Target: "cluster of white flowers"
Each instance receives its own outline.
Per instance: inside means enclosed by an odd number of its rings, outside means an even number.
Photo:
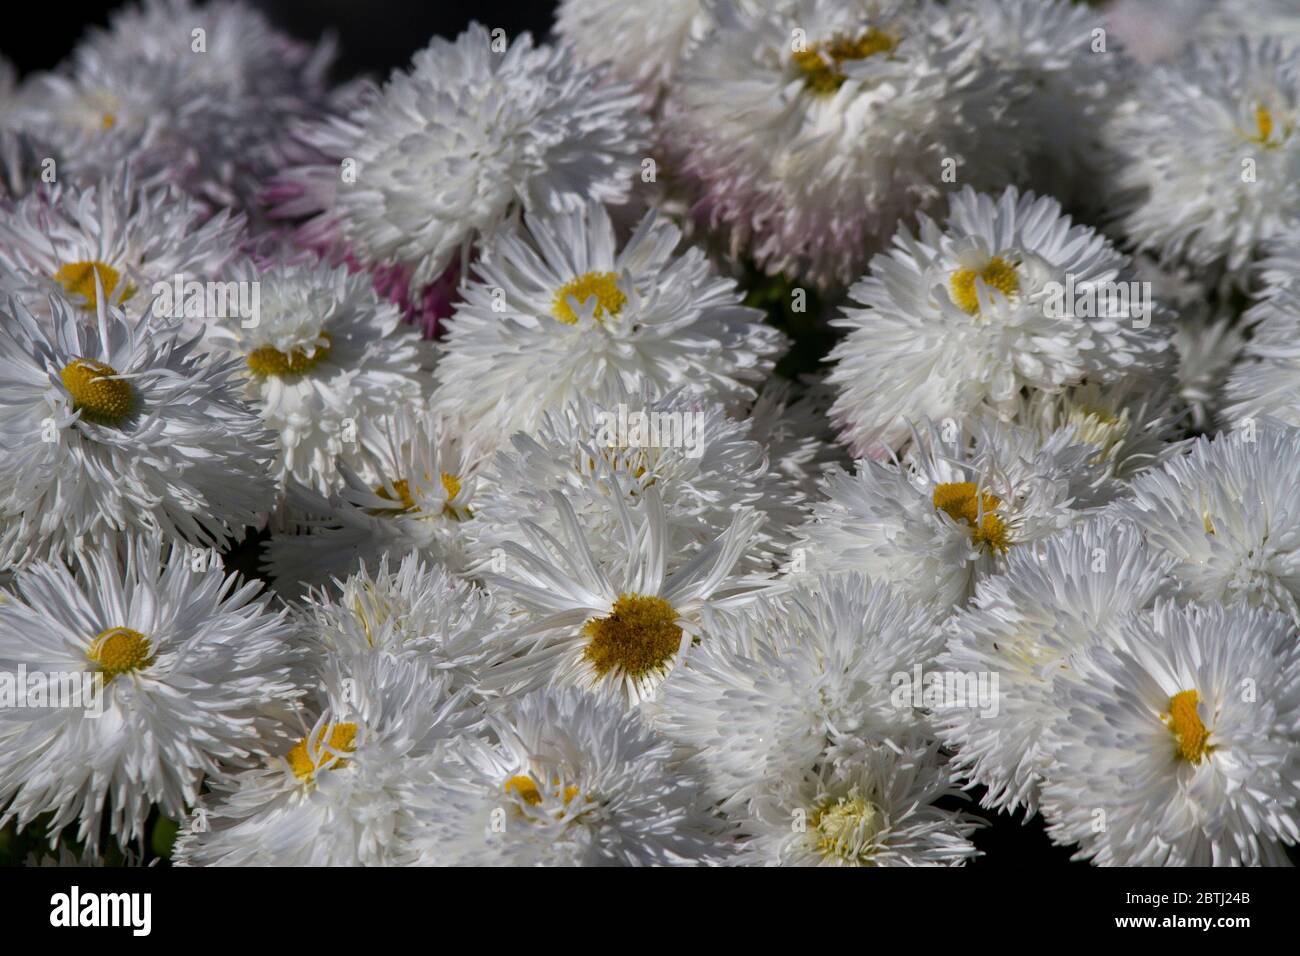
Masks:
[[[562,0],[546,43],[477,23],[455,38],[437,38],[385,82],[330,83],[333,48],[292,40],[239,0],[142,0],[87,37],[63,66],[20,79],[0,62],[0,825],[67,864],[164,856],[179,865],[961,865],[981,856],[979,829],[1000,814],[1040,817],[1044,837],[1099,865],[1286,864],[1300,836],[1300,75],[1300,8],[1277,0],[1118,0],[1104,9],[1063,0]]]

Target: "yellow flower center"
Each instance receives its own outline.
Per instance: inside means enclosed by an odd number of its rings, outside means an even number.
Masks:
[[[998,497],[987,492],[979,493],[976,484],[971,482],[936,484],[933,494],[933,501],[936,508],[946,513],[956,521],[965,522],[972,530],[972,539],[975,544],[988,550],[1004,553],[1008,550],[1010,543],[1005,523],[993,512],[1001,503]]]
[[[542,794],[536,782],[530,775],[516,775],[507,780],[504,786],[505,793],[517,793],[523,801],[531,806],[539,806],[543,800]],[[563,800],[566,805],[580,794],[578,786],[570,785],[564,788]],[[559,796],[559,781],[556,777],[551,783],[556,789],[556,795]]]
[[[60,374],[63,384],[71,396],[74,410],[79,411],[83,419],[100,425],[111,426],[120,426],[135,408],[135,396],[130,382],[115,377],[118,373],[109,365],[94,360],[77,358],[64,367]]]
[[[1183,759],[1193,764],[1198,764],[1209,749],[1207,744],[1209,732],[1205,727],[1198,713],[1199,696],[1196,690],[1185,690],[1174,695],[1169,701],[1169,712],[1165,721],[1177,741],[1177,753]]]
[[[323,769],[336,769],[346,766],[346,761],[340,755],[353,752],[358,729],[356,724],[347,722],[322,727],[316,734],[313,741],[310,734],[294,745],[286,757],[295,776],[304,780],[312,777],[316,771]]]
[[[578,314],[570,303],[570,297],[581,306],[594,296],[598,300],[593,314],[596,319],[603,319],[606,315],[617,316],[628,298],[617,286],[617,274],[612,272],[588,272],[569,281],[556,292],[552,305],[552,316],[565,324],[575,324],[578,320]]]
[[[1067,416],[1067,424],[1075,426],[1077,440],[1098,447],[1098,453],[1089,460],[1092,464],[1102,463],[1111,457],[1115,449],[1126,437],[1130,429],[1129,422],[1129,413],[1126,408],[1118,415],[1107,409],[1085,405],[1079,405],[1072,408]]]
[[[304,349],[295,349],[287,354],[269,346],[261,347],[251,352],[247,357],[247,364],[252,373],[261,377],[299,375],[307,372],[328,356],[331,348],[331,339],[327,333],[323,333],[324,344],[319,344],[309,353]]]
[[[401,479],[392,483],[392,491],[383,485],[377,486],[373,491],[378,497],[401,504],[403,511],[419,511],[411,492],[408,480]],[[451,473],[441,472],[440,479],[449,501],[443,506],[443,515],[456,520],[472,516],[472,512],[467,508],[456,509],[451,503],[460,493],[462,485],[458,477]]]
[[[1015,267],[996,255],[981,270],[962,269],[953,273],[950,280],[950,290],[953,302],[967,313],[973,315],[979,312],[979,301],[977,291],[977,280],[982,280],[989,287],[997,290],[1009,298],[1019,290],[1019,282]]]
[[[377,496],[383,499],[401,504],[403,510],[417,510],[414,500],[409,487],[409,482],[405,479],[401,479],[392,483],[392,492],[384,485],[377,486],[374,491]]]
[[[95,310],[98,304],[95,279],[97,275],[106,297],[110,302],[122,278],[117,270],[101,262],[95,261],[80,261],[61,265],[53,277],[68,293],[83,297],[86,309]],[[122,299],[129,299],[134,293],[133,287],[128,284],[123,287]]]
[[[139,632],[125,627],[116,627],[101,632],[92,643],[88,651],[88,658],[97,664],[106,681],[124,673],[135,671],[152,663],[151,642]]]
[[[898,41],[891,35],[875,28],[871,28],[855,39],[838,38],[826,43],[812,44],[807,49],[793,54],[793,61],[804,76],[805,87],[818,93],[827,94],[836,92],[847,79],[840,66],[846,61],[865,59],[873,55],[891,53],[897,46]]]
[[[601,676],[613,671],[619,671],[639,678],[657,671],[676,654],[680,646],[683,632],[676,623],[677,613],[667,601],[659,597],[624,593],[615,601],[609,617],[588,620],[583,627],[583,634],[589,639],[583,655]]]
[[[822,856],[859,864],[867,862],[875,847],[875,842],[884,822],[882,814],[874,805],[858,797],[841,797],[834,803],[823,807],[814,813],[810,822],[817,841],[817,847]]]
[[[101,124],[103,129],[106,130],[112,129],[116,123],[116,117],[114,114],[105,112],[102,117]]]
[[[1284,125],[1280,128],[1272,112],[1266,106],[1260,105],[1254,110],[1255,131],[1244,134],[1247,141],[1269,148],[1275,148],[1281,145],[1290,134],[1291,130],[1289,126]],[[1278,134],[1275,140],[1274,133]]]

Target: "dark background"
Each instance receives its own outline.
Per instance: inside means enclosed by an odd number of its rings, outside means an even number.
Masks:
[[[503,27],[510,37],[529,30],[540,40],[550,32],[555,4],[552,0],[313,0],[245,0],[264,11],[277,26],[295,36],[311,40],[330,30],[338,37],[340,54],[335,79],[345,79],[363,72],[382,78],[402,66],[436,34],[453,37],[475,19],[491,28]],[[52,30],[49,18],[35,16],[9,21],[0,49],[24,73],[53,68],[71,51],[87,26],[107,24],[109,13],[120,3],[68,1],[58,3],[59,27]],[[991,824],[975,834],[975,843],[986,855],[978,859],[975,866],[1016,868],[1069,865],[1070,849],[1053,846],[1045,835],[1040,818],[1023,825],[1021,817],[996,816],[975,810]],[[819,341],[813,362],[826,350]],[[973,807],[963,801],[951,801],[952,806]],[[652,3],[657,0],[625,0]]]

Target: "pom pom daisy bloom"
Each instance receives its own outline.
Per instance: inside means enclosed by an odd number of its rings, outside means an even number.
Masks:
[[[499,227],[514,210],[551,214],[579,208],[590,199],[617,204],[627,200],[633,175],[639,172],[648,130],[631,87],[602,82],[601,72],[580,68],[566,49],[535,45],[526,33],[501,52],[485,27],[475,24],[453,41],[435,37],[429,47],[415,55],[409,72],[396,72],[377,97],[353,117],[359,134],[346,155],[355,161],[356,177],[341,184],[337,196],[339,228],[344,242],[362,261],[410,265],[413,290],[431,281],[474,242]]]
[[[450,678],[411,658],[375,654],[326,657],[320,664],[321,698],[315,710],[299,717],[299,739],[259,766],[214,782],[211,795],[204,798],[202,813],[191,814],[176,842],[172,858],[180,865],[271,866],[374,866],[412,865],[417,861],[423,820],[442,811],[435,790],[436,774],[432,758],[440,744],[467,731],[479,720],[476,711],[465,706],[465,696],[448,693]]]
[[[836,468],[823,480],[825,499],[813,505],[811,520],[803,526],[799,542],[809,572],[861,571],[871,579],[894,584],[910,598],[945,611],[965,602],[978,579],[1004,569],[1009,550],[1039,541],[1072,524],[1091,505],[1086,496],[1097,484],[1093,446],[1073,444],[1072,432],[1059,432],[1045,445],[1029,430],[998,424],[977,427],[974,436],[932,428],[918,434],[907,460],[887,463],[861,459],[852,474]]]
[[[290,485],[288,529],[274,534],[267,548],[267,567],[281,595],[294,597],[305,587],[325,588],[364,566],[374,569],[387,554],[397,559],[413,552],[461,571],[469,562],[464,527],[476,519],[476,492],[481,459],[470,445],[464,444],[437,412],[405,410],[376,422],[378,454],[366,457],[358,470],[341,465],[342,487],[327,497],[298,485]]]
[[[203,777],[248,759],[276,741],[276,721],[287,716],[297,692],[291,675],[300,653],[293,648],[294,626],[258,594],[260,583],[239,584],[213,563],[196,570],[187,549],[167,547],[156,535],[82,553],[75,574],[62,564],[38,562],[19,572],[12,592],[0,601],[0,667],[11,680],[20,668],[45,675],[48,699],[0,707],[0,804],[21,829],[40,814],[53,814],[48,830],[53,844],[64,827],[77,823],[76,838],[94,853],[100,842],[101,820],[123,845],[141,836],[152,803],[176,820],[197,802]],[[62,700],[69,686],[93,688],[87,701]]]
[[[943,646],[944,636],[929,610],[913,605],[887,586],[865,582],[860,575],[849,573],[820,578],[776,599],[763,599],[731,613],[707,613],[703,629],[709,637],[692,656],[688,667],[677,668],[665,683],[655,703],[656,726],[698,757],[691,761],[724,807],[742,803],[769,788],[771,780],[812,773],[829,747],[853,740],[876,742],[889,738],[908,739],[923,726],[923,717],[908,700],[896,707],[892,693],[898,673],[910,675],[916,666],[927,668]]]
[[[987,188],[1006,182],[1007,169],[1021,153],[1007,84],[984,64],[976,37],[970,29],[942,30],[936,4],[808,0],[771,9],[719,6],[717,27],[681,65],[666,108],[668,136],[681,144],[686,172],[702,192],[696,215],[729,234],[733,253],[746,252],[769,272],[802,277],[823,286],[847,284],[860,274],[869,254],[886,243],[900,219],[934,206],[942,196],[945,168],[965,182]]]
[[[769,797],[756,801],[750,813],[738,821],[743,842],[737,860],[743,865],[778,866],[956,866],[968,862],[978,853],[969,838],[980,822],[962,812],[939,808],[936,801],[959,794],[950,769],[945,766],[936,745],[923,743],[899,750],[883,746],[867,749],[840,768],[828,763],[819,773],[776,783]]]
[[[729,528],[671,574],[666,573],[667,530],[659,491],[652,485],[644,491],[644,510],[634,520],[621,492],[611,496],[618,511],[625,551],[622,559],[608,566],[597,562],[570,502],[559,492],[551,493],[563,533],[558,539],[526,519],[519,524],[528,549],[514,542],[504,543],[505,573],[484,575],[491,591],[511,600],[522,616],[498,641],[500,660],[484,678],[491,687],[515,692],[554,683],[573,683],[614,692],[632,706],[651,698],[694,641],[704,639],[700,626],[701,612],[708,603],[741,603],[749,599],[755,586],[734,572],[763,517],[749,509],[738,510]]]
[[[767,517],[746,557],[757,570],[785,560],[790,546],[790,529],[802,520],[801,495],[787,478],[769,467],[765,446],[749,438],[750,422],[729,418],[721,405],[673,393],[656,400],[644,391],[639,399],[621,395],[618,402],[598,403],[581,398],[559,412],[547,413],[534,433],[515,435],[509,448],[496,454],[480,483],[475,520],[465,525],[479,561],[490,561],[504,542],[515,539],[520,518],[532,518],[551,535],[560,534],[558,515],[551,506],[550,492],[561,491],[574,508],[595,554],[603,565],[623,559],[618,511],[610,505],[609,473],[627,496],[628,507],[637,511],[645,488],[653,483],[660,494],[669,535],[666,568],[671,572],[690,560],[692,554],[730,527],[737,507],[752,507]]]
[[[420,840],[421,862],[442,865],[583,866],[683,865],[718,862],[730,854],[722,822],[710,813],[709,801],[696,779],[675,764],[672,745],[645,725],[638,713],[625,710],[618,701],[569,688],[533,692],[494,712],[490,724],[493,740],[466,737],[448,746],[439,759],[436,810]]]
[[[272,454],[271,439],[252,411],[240,401],[233,363],[196,355],[196,340],[182,340],[176,328],[151,317],[132,321],[103,301],[103,284],[96,275],[98,315],[92,323],[63,300],[53,300],[52,334],[17,300],[0,309],[0,444],[7,450],[0,458],[0,564],[22,563],[37,557],[66,555],[112,531],[160,529],[167,537],[220,547],[263,520],[275,487],[267,471]]]
[[[337,594],[311,591],[300,608],[305,630],[312,644],[325,652],[339,655],[378,654],[411,657],[432,666],[438,674],[448,676],[450,693],[477,687],[491,641],[505,625],[505,614],[492,597],[472,583],[457,578],[442,565],[425,563],[418,554],[409,554],[398,563],[384,557],[374,569],[362,568],[345,580]]]
[[[210,327],[209,340],[240,359],[245,395],[279,439],[280,454],[276,469],[281,482],[290,478],[321,493],[341,486],[340,463],[361,468],[365,451],[382,449],[381,419],[397,410],[423,408],[434,354],[417,332],[401,326],[402,316],[395,306],[380,299],[367,277],[323,264],[282,263],[261,274],[245,267],[240,276],[258,286],[259,314],[255,323],[236,315]]]
[[[1060,700],[1053,688],[1053,677],[1071,671],[1073,659],[1086,648],[1105,641],[1132,617],[1172,590],[1169,575],[1174,560],[1148,547],[1135,525],[1099,517],[1009,556],[1005,572],[979,581],[971,604],[947,621],[948,647],[935,666],[944,673],[997,675],[999,697],[995,708],[956,707],[935,713],[939,735],[955,750],[954,767],[970,781],[988,788],[981,805],[1011,813],[1023,806],[1030,817],[1036,811],[1046,756],[1041,739],[1045,729],[1061,712]]]
[[[1137,522],[1153,545],[1177,559],[1173,574],[1184,600],[1242,602],[1288,613],[1300,621],[1300,506],[1294,493],[1300,470],[1300,430],[1267,421],[1244,420],[1233,432],[1196,440],[1188,453],[1142,475],[1132,483],[1132,496],[1113,505],[1113,513]]]
[[[965,188],[954,196],[944,228],[922,215],[917,236],[904,228],[895,237],[892,249],[873,258],[870,273],[850,290],[851,303],[835,323],[849,332],[829,355],[836,364],[827,380],[840,390],[830,414],[856,455],[876,453],[883,446],[896,448],[909,436],[909,424],[925,418],[969,423],[976,415],[1013,418],[1024,388],[1053,392],[1088,381],[1102,385],[1155,365],[1167,346],[1167,334],[1152,321],[1151,306],[1127,273],[1128,260],[1101,235],[1063,215],[1058,202],[1009,188],[996,198]]]
[[[1127,626],[1110,646],[1097,646],[1077,661],[1073,674],[1057,676],[1054,692],[1062,710],[1046,736],[1053,763],[1044,776],[1043,807],[1050,835],[1056,842],[1080,844],[1076,856],[1104,865],[1286,865],[1286,856],[1279,843],[1294,844],[1300,837],[1300,769],[1296,768],[1300,733],[1300,653],[1291,619],[1256,608],[1163,604],[1150,615]]]
[[[179,274],[185,282],[221,279],[238,254],[244,220],[226,210],[210,217],[197,202],[165,188],[140,188],[129,175],[120,174],[84,188],[54,185],[48,194],[34,194],[23,199],[0,222],[0,287],[21,296],[30,310],[48,318],[50,294],[59,294],[94,316],[100,288],[107,302],[135,315],[149,308],[158,294],[157,284],[172,285]],[[190,321],[186,330],[196,334],[202,327]]]
[[[1174,64],[1155,67],[1138,82],[1131,107],[1117,112],[1105,135],[1115,157],[1113,189],[1124,210],[1119,225],[1135,247],[1157,254],[1162,260],[1184,262],[1204,272],[1222,273],[1241,286],[1249,279],[1245,267],[1257,257],[1264,243],[1281,233],[1300,212],[1300,138],[1295,131],[1300,108],[1300,66],[1283,45],[1275,40],[1238,39],[1193,47]]]
[[[608,398],[620,388],[634,395],[647,386],[664,391],[679,389],[727,403],[753,397],[786,344],[780,332],[762,323],[762,312],[743,306],[734,281],[720,276],[697,247],[676,254],[682,235],[677,228],[650,212],[620,250],[608,211],[592,203],[575,212],[546,217],[533,215],[501,231],[475,266],[478,276],[464,291],[464,300],[449,323],[439,366],[435,405],[468,423],[482,440],[502,442],[515,432],[530,430],[545,410],[559,410],[580,396]]]

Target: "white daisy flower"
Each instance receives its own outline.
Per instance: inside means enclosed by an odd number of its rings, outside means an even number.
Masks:
[[[243,219],[224,210],[211,217],[197,202],[166,188],[140,188],[129,174],[118,174],[82,188],[53,184],[47,193],[24,198],[0,222],[0,288],[21,296],[29,309],[48,318],[50,293],[58,293],[93,315],[97,304],[97,287],[102,287],[106,301],[136,315],[148,309],[158,296],[157,283],[173,286],[177,274],[186,282],[223,279],[237,256],[244,232]],[[201,331],[201,325],[191,321],[185,326],[191,334]]]
[[[866,749],[842,767],[826,766],[817,774],[775,783],[768,797],[756,801],[750,813],[740,821],[743,842],[736,861],[747,866],[952,866],[964,864],[978,854],[969,837],[980,823],[975,817],[934,805],[942,798],[959,795],[950,770],[944,765],[935,744],[918,744],[901,751],[883,745]]]
[[[856,573],[819,577],[813,586],[800,585],[779,600],[765,599],[731,614],[706,613],[702,629],[709,636],[685,667],[677,668],[664,685],[653,707],[657,727],[696,756],[692,763],[724,806],[740,805],[768,788],[772,780],[813,771],[826,748],[855,738],[874,744],[886,738],[908,739],[924,726],[924,718],[908,701],[897,707],[893,698],[897,674],[912,675],[914,667],[928,668],[945,641],[931,611],[911,604],[887,586],[868,582]]]
[[[472,729],[479,718],[461,696],[447,692],[451,677],[439,674],[412,656],[367,655],[328,656],[322,663],[319,709],[299,718],[301,738],[259,767],[213,782],[213,794],[204,798],[202,811],[190,814],[173,848],[173,861],[179,865],[274,866],[409,866],[417,862],[424,820],[445,810],[437,795],[433,756],[442,743]]]
[[[264,519],[275,490],[270,474],[272,442],[255,415],[237,396],[233,363],[195,355],[196,340],[183,340],[176,328],[149,317],[132,320],[106,304],[101,278],[95,276],[98,316],[92,323],[61,299],[53,301],[52,335],[18,300],[0,308],[0,443],[7,451],[0,458],[0,564],[20,564],[38,557],[67,555],[111,531],[160,530],[168,537],[221,547]]]
[[[1250,276],[1246,268],[1267,241],[1278,235],[1300,212],[1300,137],[1294,134],[1300,111],[1300,66],[1284,46],[1276,41],[1240,39],[1193,47],[1174,64],[1156,66],[1137,83],[1130,107],[1117,111],[1105,133],[1114,156],[1113,189],[1123,211],[1118,225],[1137,249],[1154,253],[1164,261],[1184,262],[1203,273],[1223,273],[1242,286]]]
[[[341,464],[342,488],[326,496],[291,483],[288,498],[292,517],[287,530],[274,533],[267,547],[267,567],[280,594],[293,598],[305,587],[329,588],[334,579],[345,579],[362,565],[374,569],[387,554],[397,560],[414,552],[459,572],[469,565],[464,526],[476,518],[478,477],[482,459],[473,446],[462,441],[442,417],[430,409],[416,412],[407,409],[378,420],[373,427],[378,439],[374,453],[366,456],[357,470]]]
[[[425,562],[414,552],[397,562],[384,557],[374,568],[363,568],[345,580],[337,594],[313,591],[306,598],[300,610],[311,642],[327,652],[340,655],[383,654],[414,657],[449,678],[447,690],[453,692],[476,687],[492,639],[505,625],[505,615],[492,597],[471,583],[457,578],[444,566]]]
[[[476,499],[476,520],[465,525],[479,561],[489,562],[504,542],[516,539],[519,519],[531,518],[552,535],[560,534],[559,517],[551,507],[551,491],[561,491],[572,506],[601,565],[615,564],[624,558],[618,511],[610,504],[610,474],[626,495],[629,509],[638,512],[644,489],[652,483],[659,491],[667,524],[666,569],[673,572],[731,525],[736,508],[751,507],[767,516],[746,557],[756,571],[787,559],[793,528],[802,521],[801,495],[789,480],[769,466],[765,447],[749,438],[750,423],[729,418],[722,405],[671,393],[657,399],[645,390],[638,396],[619,394],[616,401],[599,403],[583,398],[554,413],[546,413],[535,433],[515,435],[509,449],[498,452],[483,478]]]
[[[1300,839],[1300,653],[1291,619],[1259,609],[1177,605],[1162,601],[1151,615],[1128,624],[1110,647],[1098,645],[1076,661],[1073,673],[1058,675],[1053,694],[1059,701],[1059,715],[1047,732],[1046,746],[1053,758],[1043,786],[1043,809],[1053,841],[1080,846],[1076,856],[1103,865],[1288,865],[1278,841],[1290,845]]]
[[[1294,492],[1300,476],[1300,430],[1265,420],[1244,419],[1232,432],[1195,440],[1189,452],[1137,477],[1131,484],[1131,497],[1112,506],[1113,513],[1138,523],[1152,544],[1177,559],[1173,574],[1184,600],[1243,602],[1300,617],[1300,508]]]
[[[332,42],[309,46],[275,30],[261,12],[241,2],[199,4],[186,0],[148,0],[116,11],[107,29],[92,30],[63,69],[34,79],[26,123],[58,146],[74,176],[100,177],[126,163],[140,176],[159,175],[214,207],[237,206],[252,209],[262,180],[294,155],[288,135],[290,125],[331,107],[326,75],[335,55]]]
[[[452,743],[439,757],[437,798],[420,841],[422,864],[539,866],[680,865],[719,862],[731,853],[721,822],[710,814],[708,800],[696,779],[675,766],[670,743],[652,732],[637,713],[628,711],[616,700],[566,688],[528,694],[492,713],[495,742],[467,737]]]
[[[1183,416],[1176,407],[1176,394],[1168,383],[1172,370],[1165,368],[1166,377],[1133,375],[1105,387],[1090,382],[1055,393],[1033,391],[1025,399],[1014,421],[1039,433],[1043,442],[1048,443],[1059,433],[1069,434],[1069,444],[1089,444],[1097,451],[1089,460],[1104,479],[1095,498],[1121,494],[1126,483],[1141,472],[1183,450],[1181,422]]]
[[[756,386],[767,377],[786,341],[779,331],[763,324],[761,311],[743,306],[734,280],[720,277],[700,250],[690,247],[675,255],[682,236],[677,228],[650,212],[619,251],[608,212],[592,203],[579,211],[551,217],[526,216],[524,222],[507,227],[486,247],[448,329],[439,366],[435,404],[470,424],[475,434],[499,441],[536,426],[543,411],[560,409],[581,396],[607,398],[621,389],[634,395],[647,386],[664,392],[675,389],[725,402],[754,397]]]
[[[769,10],[730,5],[717,8],[718,26],[681,66],[667,106],[665,139],[681,152],[687,176],[697,182],[703,194],[696,214],[729,234],[733,253],[745,251],[770,273],[786,272],[825,286],[848,283],[861,273],[869,255],[887,242],[899,220],[935,205],[944,194],[945,169],[964,182],[986,188],[1006,182],[1023,156],[1008,83],[982,59],[978,37],[965,23],[950,26],[933,3],[808,0]]]
[[[1125,622],[1172,590],[1169,575],[1174,560],[1148,547],[1136,527],[1126,522],[1097,518],[1025,549],[1015,549],[1008,557],[1006,572],[980,580],[971,604],[947,621],[948,647],[935,666],[940,672],[997,676],[997,708],[945,708],[934,715],[944,742],[956,751],[953,767],[972,782],[988,788],[981,805],[1011,813],[1023,806],[1028,817],[1036,812],[1045,756],[1041,740],[1045,728],[1062,710],[1052,682],[1055,675],[1070,673],[1074,658],[1091,645],[1106,642]]]
[[[1094,447],[1073,443],[1072,431],[1058,432],[1045,443],[1033,431],[995,423],[977,427],[973,439],[956,430],[930,428],[916,436],[912,451],[904,462],[858,461],[853,475],[836,468],[824,479],[825,500],[814,505],[799,542],[809,573],[859,570],[871,579],[894,584],[909,598],[944,612],[967,601],[977,580],[1005,568],[1008,551],[1043,539],[1075,522],[1093,503],[1087,500],[1099,483]]]
[[[248,267],[239,271],[243,281],[259,283],[259,317],[255,323],[235,315],[209,327],[209,341],[242,358],[245,394],[279,438],[280,455],[276,467],[281,481],[290,478],[324,494],[342,486],[340,463],[361,468],[366,452],[382,453],[381,419],[402,408],[417,410],[424,406],[435,357],[431,346],[403,324],[398,308],[380,299],[368,277],[322,263],[282,263],[260,274]]]
[[[856,454],[867,454],[883,445],[895,448],[908,437],[909,421],[952,418],[960,424],[978,415],[1012,418],[1024,388],[1053,392],[1088,381],[1103,384],[1155,366],[1168,341],[1127,271],[1128,260],[1101,235],[1063,215],[1058,202],[1010,187],[998,197],[980,195],[967,187],[953,197],[945,228],[922,215],[918,236],[903,228],[895,237],[892,249],[873,258],[870,273],[849,291],[853,302],[834,323],[850,331],[830,355],[837,364],[827,379],[841,390],[831,414]]]
[[[607,473],[626,551],[614,564],[598,563],[572,505],[560,492],[552,492],[553,507],[558,509],[562,536],[552,536],[532,521],[521,519],[520,528],[529,548],[510,541],[502,544],[505,572],[484,575],[489,588],[510,598],[522,616],[499,642],[501,661],[485,675],[485,683],[497,689],[524,690],[559,682],[613,690],[630,706],[648,700],[694,642],[707,639],[700,626],[702,610],[713,602],[743,603],[751,597],[755,584],[734,573],[763,518],[751,509],[738,509],[729,528],[670,575],[666,572],[668,536],[661,497],[654,484],[644,489],[642,510],[635,519],[611,474]]]
[[[27,671],[28,705],[0,707],[0,804],[21,829],[41,814],[53,814],[47,830],[55,841],[63,828],[77,822],[76,840],[96,852],[104,819],[120,844],[140,838],[152,803],[175,819],[197,802],[204,775],[218,774],[221,763],[245,761],[274,740],[277,720],[286,716],[297,692],[292,681],[294,628],[281,613],[274,613],[258,582],[239,584],[211,562],[197,568],[187,549],[171,548],[155,535],[82,553],[75,575],[60,563],[37,562],[19,573],[13,590],[0,604],[0,670],[9,677]],[[74,706],[61,697],[71,682],[80,685],[94,681],[90,706]],[[31,675],[44,673],[51,697],[39,705],[31,695]],[[55,708],[54,680],[63,685]]]
[[[429,47],[414,56],[410,72],[397,72],[357,119],[360,133],[348,156],[356,161],[356,181],[343,183],[338,194],[341,233],[349,246],[365,261],[410,264],[413,290],[432,280],[472,243],[496,229],[515,210],[555,213],[578,209],[589,200],[613,203],[625,202],[645,149],[648,127],[630,86],[604,83],[599,72],[580,68],[565,49],[534,45],[527,33],[499,52],[486,28],[474,23],[453,42],[435,36]]]
[[[91,47],[81,47],[72,68],[34,74],[22,85],[18,106],[7,123],[49,145],[59,180],[90,184],[126,169],[141,185],[158,186],[168,180],[168,170],[182,165],[175,157],[176,143],[191,140],[191,110],[187,110],[181,64],[152,64],[135,57],[119,57]]]

